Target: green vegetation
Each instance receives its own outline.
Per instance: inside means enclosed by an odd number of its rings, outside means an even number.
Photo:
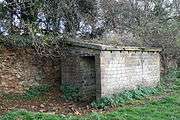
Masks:
[[[164,90],[162,89],[172,89],[173,85],[172,85],[176,80],[179,76],[179,71],[175,69],[170,69],[168,72],[168,74],[162,77],[161,82],[161,83],[158,87],[154,88],[144,87],[139,87],[139,88],[135,90],[125,91],[121,93],[111,96],[102,98],[98,100],[91,103],[91,106],[95,108],[102,109],[104,109],[110,106],[118,106],[133,100],[139,100],[144,98],[145,97],[152,95],[158,94]]]
[[[180,116],[180,87],[177,88],[179,89],[175,88],[177,89],[173,91],[171,96],[165,98],[160,101],[156,101],[144,104],[139,106],[123,107],[113,112],[103,114],[101,113],[91,113],[90,115],[82,116],[76,116],[68,115],[70,116],[60,115],[54,115],[39,113],[28,112],[23,110],[16,110],[12,111],[1,117],[0,118],[2,120],[179,120]],[[175,83],[176,86],[180,85],[180,79],[177,79],[177,80]]]
[[[80,95],[81,97],[79,87],[78,87],[71,85],[65,84],[61,86],[61,90],[63,93],[63,97],[65,100],[76,101],[80,101]]]
[[[13,95],[9,94],[4,94],[2,95],[8,99],[12,100],[16,100],[20,99],[29,100],[40,97],[41,96],[48,92],[50,90],[50,86],[48,85],[47,85],[43,84],[45,85],[33,86],[31,87],[27,90],[26,91],[24,94],[18,94],[14,95],[13,93]]]
[[[169,69],[168,73],[162,77],[161,78],[161,84],[163,84],[163,85],[168,83],[166,82],[170,83],[168,82],[174,83],[172,82],[176,81],[177,76],[178,74],[178,70],[174,69]]]
[[[179,78],[180,78],[180,69],[178,69],[176,73],[176,77]]]
[[[156,99],[152,100],[151,98],[140,99],[142,98],[145,93],[146,95],[158,93],[155,89],[149,88],[149,90],[146,88],[140,88],[136,91],[127,92],[127,91],[121,94],[125,96],[125,98],[130,100],[133,99],[139,99],[141,100],[133,100],[134,104],[130,106],[128,105],[130,104],[122,104],[118,109],[113,112],[103,113],[98,113],[94,112],[90,114],[84,116],[64,115],[55,115],[42,113],[38,113],[30,112],[23,110],[15,110],[8,113],[0,117],[0,120],[179,120],[180,118],[180,78],[177,78],[173,83],[172,87],[170,88],[172,89],[171,94],[166,96],[162,95],[156,97],[160,97],[160,98],[156,100]],[[135,103],[136,101],[140,101],[140,105]],[[121,98],[123,98],[122,95]]]
[[[7,37],[3,36],[0,36],[0,46],[3,47],[15,47],[19,48],[24,47],[32,47],[33,41],[31,37],[32,36],[25,35],[27,36],[23,36],[14,34],[10,36],[5,36]]]
[[[110,106],[116,106],[120,105],[124,103],[126,103],[133,100],[139,100],[147,96],[156,94],[160,92],[160,89],[158,88],[153,88],[139,87],[138,89],[129,91],[125,91],[122,93],[117,94],[109,97],[105,97],[91,103],[91,106],[95,108],[102,109],[106,108]]]

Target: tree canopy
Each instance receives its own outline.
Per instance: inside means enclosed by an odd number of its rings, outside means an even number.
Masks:
[[[0,30],[1,38],[6,42],[14,44],[15,43],[20,43],[23,45],[28,45],[31,43],[34,45],[41,44],[42,46],[52,44],[58,44],[61,39],[73,38],[78,40],[79,38],[84,39],[88,39],[92,41],[96,39],[96,42],[111,43],[115,44],[143,46],[154,47],[161,47],[168,56],[175,57],[179,56],[179,52],[177,52],[179,49],[180,19],[180,0],[0,0]],[[15,37],[18,40],[14,40]],[[32,39],[32,41],[28,39]]]

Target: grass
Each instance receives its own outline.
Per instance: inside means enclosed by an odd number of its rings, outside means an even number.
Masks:
[[[173,88],[173,91],[170,96],[166,97],[166,98],[159,101],[152,101],[142,105],[139,105],[122,107],[118,109],[113,112],[105,113],[95,113],[95,112],[85,116],[63,115],[53,115],[41,113],[36,113],[30,112],[23,110],[15,110],[8,113],[3,116],[0,117],[0,120],[180,120],[180,78],[178,78],[172,88]]]
[[[119,108],[119,110],[109,113],[104,114],[96,113],[91,113],[90,115],[84,116],[76,116],[54,115],[38,113],[34,113],[25,111],[13,111],[8,113],[1,118],[1,120],[179,120],[180,118],[180,100],[179,93],[174,94],[174,95],[163,100],[158,102],[154,102],[141,106],[132,107],[126,108]]]
[[[148,96],[153,95],[160,94],[161,92],[161,88],[159,87],[154,88],[146,87],[140,87],[137,89],[133,90],[125,91],[121,93],[107,97],[104,97],[98,100],[91,103],[91,106],[95,108],[102,109],[108,108],[108,107],[123,105],[121,104],[127,103],[134,100],[139,100],[143,99]]]

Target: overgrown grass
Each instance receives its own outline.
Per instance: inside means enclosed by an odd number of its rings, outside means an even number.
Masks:
[[[143,105],[139,106],[120,108],[117,110],[113,112],[103,114],[101,113],[97,113],[95,112],[85,116],[79,116],[67,115],[69,116],[63,115],[53,115],[49,114],[39,113],[28,112],[24,110],[16,110],[12,111],[1,117],[0,116],[0,120],[179,120],[180,118],[180,89],[178,86],[178,89],[177,89],[172,92],[172,96],[167,97],[164,99],[160,101],[153,102],[147,103]],[[180,79],[177,79],[175,83],[176,86],[180,85]]]
[[[163,76],[161,80],[161,85],[157,86],[159,87],[153,88],[143,87],[139,87],[139,88],[135,90],[125,91],[121,93],[107,97],[104,97],[98,100],[91,103],[91,106],[95,108],[102,109],[112,106],[118,106],[122,104],[126,103],[132,100],[138,100],[144,98],[144,97],[157,94],[163,91],[164,88],[172,89],[174,87],[176,89],[180,89],[173,83],[178,79],[176,78],[180,78],[180,73],[179,69],[170,69],[167,75]]]
[[[154,101],[148,102],[145,104],[138,105],[132,106],[121,107],[113,112],[105,113],[96,113],[96,112],[88,114],[89,115],[84,116],[64,115],[55,115],[40,113],[29,112],[24,110],[16,110],[9,112],[6,114],[0,117],[0,120],[179,120],[180,118],[180,78],[177,78],[173,83],[171,94],[171,96],[165,97],[166,98],[159,101]],[[124,93],[124,94],[127,99],[132,99],[132,95],[125,95],[130,93]],[[135,92],[130,94],[138,95],[138,100],[142,93],[136,92]],[[144,91],[145,90],[140,90],[140,87],[139,89],[140,91]],[[152,92],[153,94],[156,92]]]
[[[49,92],[49,91],[51,87],[52,86],[47,85],[43,84],[45,85],[33,86],[31,87],[27,90],[26,91],[24,94],[3,94],[4,97],[10,100],[23,100],[21,99],[28,100],[32,100],[33,99],[41,96],[48,92]]]
[[[162,91],[161,90],[160,88],[153,88],[143,87],[139,87],[139,88],[135,90],[125,91],[121,93],[111,96],[107,97],[104,97],[98,100],[91,103],[91,106],[95,108],[102,109],[112,106],[118,106],[122,104],[126,103],[133,100],[139,100],[147,96],[157,94]]]

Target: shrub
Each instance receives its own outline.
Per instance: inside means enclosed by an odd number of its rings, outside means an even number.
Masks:
[[[61,86],[61,90],[63,93],[63,97],[65,100],[74,101],[80,101],[80,96],[81,98],[80,92],[80,88],[79,87],[67,84],[65,84]]]
[[[177,79],[178,78],[180,77],[180,70],[178,69],[170,69],[166,75],[162,77],[161,78],[161,87],[162,85],[165,89],[166,90],[170,91],[169,90],[171,91],[175,89],[176,89],[176,85]]]
[[[50,88],[50,87],[51,86],[47,85],[43,84],[45,85],[34,86],[30,87],[31,88],[27,90],[23,96],[25,99],[32,99],[36,97],[40,96],[48,92],[49,92]]]
[[[177,70],[175,69],[169,69],[169,70],[166,75],[165,74],[162,78],[161,76],[161,82],[165,84],[168,83],[176,81],[177,75]]]
[[[24,94],[11,94],[13,95],[9,94],[3,94],[4,97],[11,100],[16,100],[21,99],[30,100],[38,97],[43,95],[49,91],[51,87],[52,86],[47,85],[43,84],[45,85],[33,86],[31,87],[27,90],[26,91]]]
[[[179,78],[180,78],[180,70],[179,68],[176,72],[176,77]]]

